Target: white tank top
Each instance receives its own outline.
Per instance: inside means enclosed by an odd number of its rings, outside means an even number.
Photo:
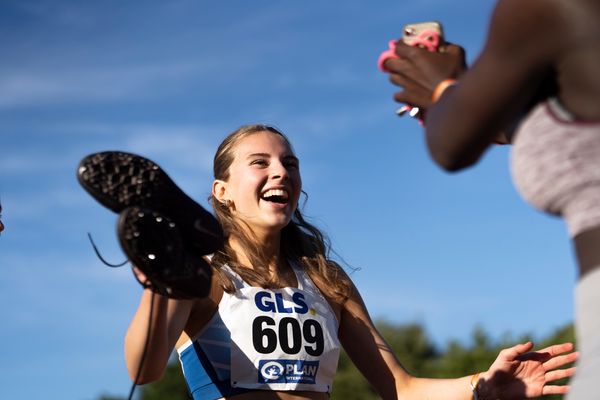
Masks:
[[[203,333],[211,330],[211,325],[223,323],[228,331],[230,348],[229,365],[212,365],[224,372],[228,372],[231,389],[286,390],[331,392],[333,379],[336,371],[340,350],[338,335],[338,320],[330,305],[302,268],[292,264],[298,283],[298,288],[266,289],[249,285],[226,265],[223,270],[232,280],[237,290],[233,293],[224,293],[215,315],[203,330],[189,343],[178,350],[181,354],[192,343],[202,348],[210,345],[210,341],[203,337]]]

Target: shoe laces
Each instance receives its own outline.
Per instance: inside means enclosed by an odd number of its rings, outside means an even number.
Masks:
[[[92,238],[91,234],[88,232],[87,234],[94,251],[99,259],[103,263],[107,266],[112,268],[116,268],[121,267],[127,264],[129,261],[127,258],[123,263],[114,264],[110,263],[105,260],[100,253],[95,243]]]

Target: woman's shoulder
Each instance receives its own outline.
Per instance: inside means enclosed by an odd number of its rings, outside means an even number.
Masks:
[[[506,62],[517,66],[516,71],[539,73],[540,69],[546,69],[564,57],[565,52],[569,52],[576,34],[573,27],[583,22],[582,18],[592,20],[586,16],[576,15],[570,3],[587,2],[587,0],[498,0],[492,15],[486,44],[483,52],[484,58],[493,60],[493,64],[497,65]]]
[[[533,32],[537,32],[549,39],[558,39],[576,32],[582,24],[594,23],[596,27],[600,10],[600,3],[595,0],[498,0],[493,14],[492,21],[512,28],[509,33],[513,33],[517,35]],[[524,35],[522,39],[526,40],[530,37]]]

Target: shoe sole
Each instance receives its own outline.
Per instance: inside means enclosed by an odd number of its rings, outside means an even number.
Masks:
[[[213,253],[223,245],[223,233],[220,225],[215,217],[181,190],[169,176],[153,161],[131,153],[112,151],[90,154],[80,162],[77,172],[78,181],[87,192],[101,204],[114,212],[119,213],[128,207],[137,206],[150,209],[159,212],[177,224],[183,236],[185,243],[193,248],[202,255]]]
[[[182,236],[176,223],[158,212],[139,207],[132,207],[124,210],[119,216],[117,228],[119,241],[123,250],[133,264],[141,270],[146,275],[150,282],[161,282],[165,287],[154,287],[155,291],[167,296],[180,299],[201,298],[207,296],[209,292],[212,273],[212,269],[204,258],[193,252],[186,251]]]

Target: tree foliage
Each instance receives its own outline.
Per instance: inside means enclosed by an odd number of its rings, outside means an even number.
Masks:
[[[184,379],[179,362],[174,358],[169,364],[163,378],[158,382],[146,385],[141,388],[141,393],[140,400],[187,400],[191,399],[188,393],[187,385]]]
[[[455,340],[448,342],[444,349],[439,349],[428,336],[424,328],[418,324],[410,324],[398,325],[380,320],[376,325],[402,364],[413,376],[447,378],[467,375],[486,370],[491,364],[501,349],[520,342],[531,340],[530,336],[524,335],[516,339],[507,334],[498,340],[492,339],[482,327],[475,327],[469,344],[465,344]],[[339,362],[331,400],[374,400],[379,398],[365,379],[356,368],[346,354],[342,352]],[[169,365],[163,379],[157,382],[139,387],[138,400],[190,400],[189,394],[178,361],[174,359]],[[552,344],[575,341],[573,326],[569,325],[556,331],[548,337],[537,342],[536,348],[543,348]],[[542,397],[546,400],[557,400],[563,397],[556,395]],[[104,396],[98,400],[121,400],[121,398]],[[566,384],[565,380],[559,384]]]

